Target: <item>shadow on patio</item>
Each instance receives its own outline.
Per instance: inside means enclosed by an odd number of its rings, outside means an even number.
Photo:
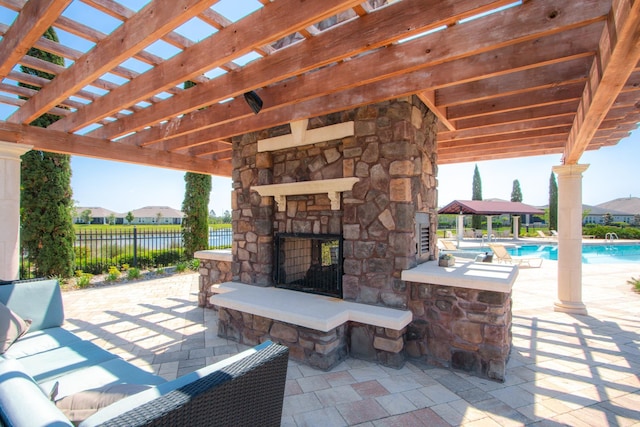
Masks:
[[[606,268],[585,270],[584,295],[591,316],[572,316],[552,311],[556,263],[550,262],[541,269],[522,270],[514,288],[513,344],[506,383],[498,383],[445,369],[408,363],[398,370],[355,359],[348,359],[330,372],[324,372],[290,361],[283,413],[282,424],[294,426],[312,425],[331,426],[362,424],[372,426],[403,425],[460,425],[505,426],[509,425],[588,426],[640,425],[640,349],[639,295],[632,293],[622,278],[633,274],[631,266],[626,273],[616,269],[617,276]],[[241,351],[247,347],[218,337],[216,312],[196,307],[198,278],[194,273],[133,284],[103,287],[64,293],[67,327],[137,365],[171,379]]]

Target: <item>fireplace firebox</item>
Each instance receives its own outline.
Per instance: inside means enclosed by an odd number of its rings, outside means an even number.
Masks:
[[[299,291],[342,298],[342,236],[331,234],[277,233],[275,241],[275,257],[274,280],[275,286]]]

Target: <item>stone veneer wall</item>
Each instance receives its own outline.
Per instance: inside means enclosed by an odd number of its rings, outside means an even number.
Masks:
[[[408,288],[400,279],[401,271],[416,265],[416,212],[429,213],[431,230],[436,230],[436,118],[417,97],[407,97],[316,118],[309,120],[310,129],[348,121],[355,121],[355,136],[316,144],[271,152],[257,153],[257,140],[290,133],[287,125],[233,138],[233,188],[232,199],[234,238],[233,245],[234,261],[232,267],[233,279],[244,283],[265,286],[272,286],[273,240],[275,232],[297,232],[342,234],[344,238],[344,274],[343,279],[344,299],[364,303],[406,309],[408,305]],[[342,210],[331,211],[329,198],[324,194],[288,197],[285,212],[277,212],[271,197],[262,197],[250,188],[257,185],[327,179],[357,176],[360,180],[351,191],[343,193]],[[431,234],[429,258],[435,256],[435,233]]]
[[[512,302],[510,293],[494,292],[447,286],[407,282],[410,292],[410,307],[413,313],[413,321],[407,328],[405,339],[405,349],[408,356],[438,365],[471,372],[479,376],[504,381],[507,363],[511,347],[511,310]]]
[[[231,262],[201,258],[199,266],[199,284],[198,307],[215,308],[210,302],[210,298],[214,293],[210,291],[213,285],[227,282],[232,280],[231,267]]]

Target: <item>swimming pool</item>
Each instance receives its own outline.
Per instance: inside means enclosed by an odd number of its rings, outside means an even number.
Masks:
[[[627,263],[640,262],[640,244],[634,243],[628,244],[614,244],[610,245],[598,244],[586,244],[582,246],[582,264],[598,264]],[[544,259],[557,260],[558,252],[556,245],[522,245],[522,246],[507,248],[508,252],[512,255],[525,256],[536,256]]]

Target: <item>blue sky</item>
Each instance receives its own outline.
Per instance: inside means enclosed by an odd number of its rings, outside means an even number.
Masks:
[[[184,172],[78,157],[72,158],[72,181],[73,197],[79,207],[99,206],[118,212],[123,212],[150,205],[164,205],[180,209],[184,194]],[[640,196],[639,185],[634,177],[640,157],[640,131],[636,130],[632,136],[624,139],[618,145],[584,153],[580,163],[590,164],[583,178],[583,200],[585,204],[597,204],[621,197]],[[560,164],[561,155],[547,155],[527,158],[478,162],[478,166],[482,180],[483,198],[499,198],[509,200],[514,180],[519,179],[524,202],[533,205],[543,205],[548,203],[549,177],[553,166]],[[441,207],[455,199],[471,199],[474,162],[454,165],[443,165],[438,168],[439,193],[438,202]],[[213,177],[213,189],[211,196],[210,208],[220,215],[226,210],[231,210],[231,182],[229,178]],[[257,0],[222,0],[214,6],[215,10],[234,21],[262,6]],[[195,41],[205,38],[216,30],[194,18],[177,31]],[[110,32],[119,22],[103,14],[89,21],[103,32]],[[63,15],[76,19],[82,15],[87,22],[86,15],[90,9],[75,0]],[[159,42],[147,49],[167,59],[178,51],[165,43]],[[92,47],[74,36],[58,31],[58,35],[65,44],[77,44],[77,49],[85,51]],[[15,13],[0,7],[0,22],[10,25],[15,18]],[[122,0],[123,5],[138,11],[149,0]],[[7,117],[16,109],[0,104],[0,120]],[[146,65],[132,62],[124,65],[143,73]],[[223,71],[215,69],[206,74],[211,77]],[[253,58],[240,58],[237,63],[245,63]],[[106,79],[118,77],[106,75]]]

